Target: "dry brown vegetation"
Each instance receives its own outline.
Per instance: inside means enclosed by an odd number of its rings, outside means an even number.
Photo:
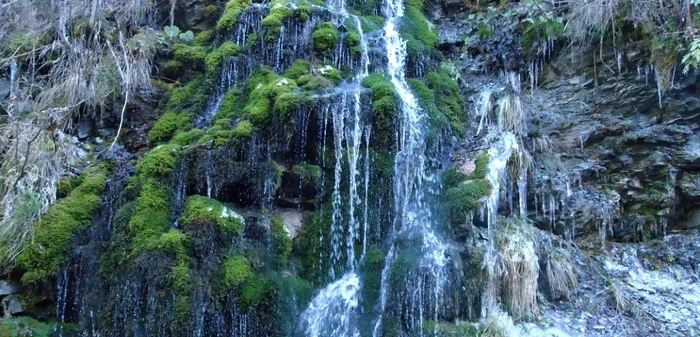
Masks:
[[[79,161],[78,150],[63,133],[72,129],[72,122],[79,116],[93,116],[97,114],[116,114],[123,119],[123,113],[130,98],[138,89],[149,88],[150,63],[156,44],[155,35],[151,30],[143,29],[153,15],[152,2],[148,0],[123,1],[119,0],[72,0],[58,1],[36,0],[10,0],[0,5],[0,72],[10,78],[10,93],[7,99],[0,100],[0,214],[0,262],[10,260],[19,252],[25,241],[32,239],[32,225],[55,200],[57,186],[61,178],[70,173],[69,167]]]

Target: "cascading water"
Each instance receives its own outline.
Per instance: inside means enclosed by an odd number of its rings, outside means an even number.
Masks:
[[[333,134],[335,153],[334,183],[332,197],[333,213],[331,227],[331,261],[330,276],[333,280],[343,270],[348,271],[344,276],[321,290],[301,316],[302,323],[305,328],[304,333],[308,336],[360,336],[354,318],[359,301],[360,279],[356,271],[359,262],[355,253],[355,243],[359,238],[362,242],[362,257],[366,251],[369,221],[368,216],[369,155],[370,125],[364,125],[362,101],[362,81],[368,74],[369,57],[367,44],[359,17],[347,13],[344,1],[332,2],[329,7],[338,10],[341,18],[352,18],[357,27],[360,38],[361,61],[359,70],[352,82],[344,84],[345,89],[340,95],[340,101],[329,107],[333,125]],[[362,141],[365,141],[364,182],[364,204],[360,198],[359,169]],[[343,177],[344,160],[348,161],[348,198],[343,200],[341,192],[341,181]],[[365,208],[358,212],[357,207],[361,205]],[[360,217],[362,217],[362,230],[360,230]],[[343,205],[344,200],[348,207]]]
[[[389,310],[388,305],[391,291],[402,293],[401,297],[407,297],[399,303],[398,311],[400,315],[407,314],[412,334],[424,335],[423,324],[426,317],[437,320],[443,287],[446,279],[447,253],[447,244],[441,240],[433,227],[433,215],[429,206],[426,202],[426,194],[429,190],[427,185],[434,184],[435,180],[426,173],[425,134],[427,123],[427,115],[419,106],[416,98],[410,90],[405,78],[407,52],[406,43],[399,34],[397,26],[404,14],[404,5],[402,0],[387,0],[384,9],[387,19],[384,29],[388,66],[388,74],[401,102],[399,118],[398,149],[394,163],[394,183],[395,217],[388,240],[391,247],[385,261],[381,277],[380,302],[380,313],[373,330],[373,337],[381,336],[383,319]],[[418,236],[421,243],[419,274],[407,273],[400,287],[406,289],[397,291],[391,280],[392,269],[402,248],[399,242],[400,238],[406,236]],[[433,303],[425,303],[426,298],[431,299]],[[434,316],[428,316],[431,310],[431,306]]]

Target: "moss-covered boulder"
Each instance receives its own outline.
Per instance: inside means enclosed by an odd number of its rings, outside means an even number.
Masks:
[[[222,231],[238,235],[242,233],[245,225],[245,221],[243,217],[234,211],[215,200],[201,196],[192,196],[187,199],[181,222],[190,226],[200,224],[216,224]]]
[[[312,34],[313,49],[317,54],[322,55],[326,55],[332,53],[337,45],[340,37],[340,34],[337,28],[333,23],[329,22],[325,22],[317,27]]]

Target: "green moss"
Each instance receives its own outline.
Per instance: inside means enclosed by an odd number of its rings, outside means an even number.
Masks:
[[[420,9],[413,7],[407,7],[405,14],[399,26],[399,31],[401,35],[406,41],[406,48],[410,58],[418,56],[416,55],[433,53],[440,39],[432,28]]]
[[[172,143],[182,146],[186,146],[194,143],[202,137],[205,133],[202,129],[193,129],[184,132],[180,132],[172,138]]]
[[[243,285],[239,295],[239,303],[245,308],[254,308],[263,302],[271,289],[268,281],[262,276],[258,274],[252,274],[246,280]]]
[[[189,127],[192,122],[192,115],[187,113],[182,113],[168,112],[161,116],[159,120],[155,123],[153,127],[149,132],[148,137],[151,142],[156,143],[167,141],[176,133]]]
[[[93,214],[101,204],[100,195],[105,187],[107,168],[103,165],[86,169],[82,174],[82,182],[65,198],[54,204],[44,216],[38,222],[33,225],[34,231],[33,240],[28,240],[23,250],[17,258],[17,265],[26,272],[22,278],[23,282],[43,281],[54,276],[66,262],[72,239],[76,232],[90,225]]]
[[[443,172],[442,177],[443,184],[447,187],[454,187],[467,180],[480,180],[485,179],[488,167],[489,157],[488,153],[482,152],[477,155],[474,159],[474,171],[468,175],[461,174],[457,170],[461,164],[454,164]]]
[[[489,182],[485,180],[476,180],[460,184],[456,187],[449,188],[446,193],[446,197],[448,201],[450,209],[450,217],[454,224],[463,221],[476,210],[483,198],[487,196],[490,192],[491,186]]]
[[[337,28],[333,23],[329,22],[325,22],[315,29],[312,34],[312,38],[313,46],[314,51],[320,55],[326,55],[333,52],[338,42],[340,34]]]
[[[276,40],[279,36],[284,19],[292,15],[294,12],[287,7],[288,0],[274,0],[270,2],[270,12],[266,17],[262,19],[261,24],[265,31],[265,38],[269,41]]]
[[[72,176],[61,179],[57,188],[57,197],[62,198],[68,196],[70,193],[72,191],[82,183],[81,177],[77,176]]]
[[[78,329],[73,324],[51,321],[40,321],[28,316],[19,316],[17,317],[7,317],[0,320],[0,336],[7,337],[45,337],[54,336],[55,331],[61,331],[64,336],[78,336]]]
[[[464,124],[468,123],[467,115],[464,110],[464,102],[458,85],[449,72],[443,65],[437,71],[429,72],[424,78],[427,85],[434,93],[436,106],[447,118],[453,131],[459,135],[463,134]]]
[[[275,253],[277,257],[276,261],[279,267],[286,266],[288,258],[292,250],[292,240],[290,234],[281,218],[277,216],[273,216],[270,222],[270,233]]]
[[[359,34],[355,32],[349,32],[345,37],[345,42],[346,44],[350,49],[354,56],[359,56],[361,53],[360,43],[361,41]]]
[[[326,203],[320,210],[305,214],[303,223],[294,240],[294,256],[300,258],[301,262],[300,264],[301,268],[300,273],[302,277],[317,284],[328,275],[328,259],[319,259],[318,256],[330,256],[330,245],[328,240],[320,240],[321,237],[328,238],[330,234],[330,226],[332,214],[332,207],[330,203]]]
[[[253,131],[253,126],[251,122],[247,120],[242,120],[244,121],[239,122],[236,126],[232,131],[232,136],[236,138],[240,138],[244,137],[246,138],[251,136]]]
[[[283,93],[277,97],[275,103],[274,110],[280,113],[284,116],[289,116],[290,114],[309,100],[307,95],[300,93]]]
[[[363,79],[362,84],[365,87],[370,88],[372,94],[373,130],[376,130],[376,137],[372,137],[377,139],[382,146],[390,147],[393,139],[393,128],[397,114],[398,104],[398,97],[392,84],[382,73],[373,73]]]
[[[249,80],[246,86],[246,90],[248,93],[247,102],[244,108],[244,112],[250,116],[251,120],[254,125],[264,125],[269,121],[272,110],[278,97],[283,94],[297,92],[298,88],[294,80],[282,77],[267,69],[262,68],[253,75]],[[280,107],[289,108],[291,102],[285,102],[285,104],[281,104]],[[283,99],[287,100],[291,98],[288,96]]]
[[[228,91],[224,96],[216,116],[215,118],[223,118],[238,117],[242,115],[243,105],[241,99],[242,92],[239,88],[235,88]]]
[[[202,76],[198,76],[183,86],[180,86],[172,90],[169,101],[167,105],[167,111],[181,111],[193,114],[198,113],[202,107],[203,108],[208,99],[209,86],[204,83]]]
[[[184,44],[174,44],[172,48],[174,55],[176,60],[194,69],[200,69],[204,62],[207,55],[205,48],[196,46],[192,46]]]
[[[447,118],[438,108],[435,103],[436,100],[434,91],[429,88],[421,79],[409,78],[407,81],[412,91],[420,101],[421,105],[427,113],[429,117],[429,122],[432,127],[436,129],[446,127],[450,124]]]
[[[152,248],[161,252],[174,254],[181,258],[185,258],[187,255],[187,248],[186,246],[188,239],[187,235],[176,229],[170,229],[169,231],[162,234],[154,244]]]
[[[301,165],[296,165],[292,167],[292,172],[300,177],[304,181],[311,182],[315,182],[319,181],[322,177],[322,170],[320,166],[311,164],[299,164]]]
[[[215,76],[219,76],[222,67],[225,59],[230,58],[236,55],[240,52],[240,48],[234,43],[230,41],[227,41],[207,55],[206,54],[205,65],[207,73],[210,77]]]
[[[157,246],[159,238],[169,227],[171,222],[170,215],[170,201],[168,192],[156,179],[147,179],[141,188],[141,192],[135,203],[133,214],[127,225],[128,234],[131,238],[131,251],[128,257],[133,258],[141,252],[152,249]]]
[[[236,288],[248,279],[252,273],[248,260],[244,257],[239,255],[235,255],[227,258],[223,263],[221,269],[223,285],[228,289]]]
[[[181,259],[171,270],[169,277],[172,285],[175,296],[174,317],[174,322],[176,326],[183,327],[190,323],[190,319],[189,319],[192,309],[191,295],[195,288],[195,285],[189,265],[188,261]]]
[[[189,226],[210,223],[216,224],[222,231],[240,236],[244,228],[244,221],[243,217],[226,207],[216,200],[200,196],[192,196],[187,199],[181,222]]]
[[[381,16],[375,15],[370,16],[361,16],[361,21],[364,33],[369,33],[378,31],[383,29],[385,22],[385,18]]]
[[[178,159],[177,154],[180,148],[177,144],[165,144],[157,147],[148,152],[137,164],[137,174],[152,177],[163,177],[170,174],[177,164]]]
[[[194,40],[194,44],[195,46],[204,47],[209,46],[213,41],[214,35],[214,31],[212,30],[205,30],[200,32],[195,36]]]
[[[310,74],[311,65],[308,61],[304,60],[297,60],[285,71],[284,76],[291,79],[297,80],[299,77]]]
[[[226,5],[224,12],[217,22],[216,27],[215,25],[217,31],[228,30],[233,28],[237,22],[239,17],[244,10],[252,4],[252,0],[230,0]]]

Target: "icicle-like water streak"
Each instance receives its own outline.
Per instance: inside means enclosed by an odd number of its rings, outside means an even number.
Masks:
[[[486,202],[486,207],[488,219],[488,226],[489,244],[484,263],[486,265],[489,275],[489,279],[482,303],[482,317],[488,317],[490,313],[498,308],[495,285],[495,275],[493,262],[495,254],[495,248],[494,243],[495,235],[494,228],[497,220],[501,188],[501,184],[505,178],[507,165],[509,160],[513,154],[519,151],[520,146],[517,138],[513,133],[507,132],[501,133],[501,139],[494,147],[489,150],[489,154],[490,160],[487,168],[486,179],[491,185],[491,191]]]

